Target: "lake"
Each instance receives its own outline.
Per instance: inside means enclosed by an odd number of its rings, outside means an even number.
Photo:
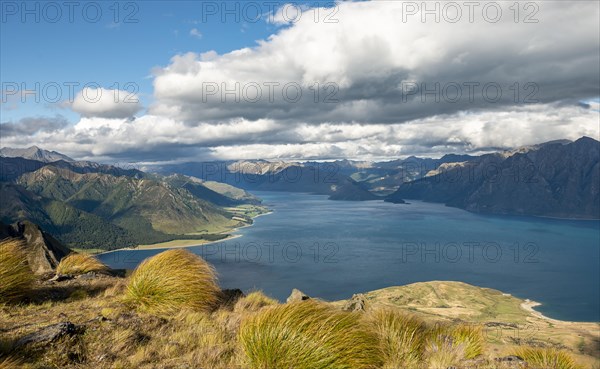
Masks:
[[[382,201],[356,202],[327,200],[326,196],[279,192],[255,192],[274,212],[256,218],[253,226],[242,228],[234,232],[241,237],[213,244],[188,248],[216,266],[222,288],[239,288],[245,291],[259,289],[280,300],[285,300],[294,287],[309,295],[329,300],[345,299],[356,293],[422,281],[443,280],[460,281],[479,286],[492,288],[543,303],[535,309],[552,318],[576,321],[600,321],[600,221],[582,221],[524,217],[479,215],[443,205],[413,201],[407,205],[386,203]],[[141,260],[164,250],[121,251],[100,255],[100,259],[111,267],[133,269]]]

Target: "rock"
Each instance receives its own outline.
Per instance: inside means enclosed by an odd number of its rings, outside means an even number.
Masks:
[[[299,290],[294,288],[292,291],[292,292],[288,298],[287,297],[286,303],[294,302],[297,301],[301,301],[310,299],[310,297]]]
[[[94,272],[90,272],[83,274],[77,277],[77,279],[85,280],[89,280],[94,279],[98,276],[98,274]]]
[[[34,273],[40,275],[53,272],[61,259],[73,251],[63,245],[49,234],[45,232],[37,225],[28,221],[22,221],[11,225],[0,223],[0,239],[9,238],[17,238],[25,241],[25,247],[29,264]]]
[[[508,356],[496,358],[494,359],[495,361],[503,363],[502,367],[504,368],[505,367],[511,369],[517,369],[526,368],[528,367],[527,362],[526,362],[521,358],[517,356],[511,355]]]
[[[47,326],[36,332],[27,335],[18,340],[15,345],[17,347],[23,346],[32,343],[49,343],[66,335],[74,335],[82,333],[84,331],[83,327],[79,326],[67,321]]]
[[[495,361],[504,362],[524,362],[524,360],[518,356],[511,355],[507,356],[498,358],[495,358]]]
[[[345,305],[342,308],[342,310],[347,311],[365,311],[366,309],[366,299],[364,295],[362,294],[354,294],[351,299],[347,301]]]
[[[228,306],[232,306],[241,298],[245,297],[245,294],[239,289],[222,289],[220,299],[222,304]]]

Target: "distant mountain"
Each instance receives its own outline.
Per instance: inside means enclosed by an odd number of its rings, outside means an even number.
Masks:
[[[41,149],[36,146],[32,146],[24,149],[15,148],[11,148],[5,147],[0,149],[0,157],[22,158],[27,159],[34,160],[46,163],[49,163],[61,160],[68,162],[76,161],[63,154],[59,153],[55,151],[50,151]]]
[[[218,233],[252,222],[250,218],[231,213],[227,209],[244,204],[259,205],[261,200],[245,191],[226,184],[218,184],[200,181],[192,177],[178,176],[165,177],[155,174],[148,174],[135,169],[124,169],[113,166],[84,161],[70,161],[60,160],[50,163],[18,157],[0,157],[0,221],[7,223],[30,220],[71,247],[112,249],[184,238],[191,239],[217,239],[225,236]]]
[[[400,185],[399,189],[385,200],[395,202],[404,199],[417,199],[426,201],[437,202],[475,212],[501,214],[513,214],[576,218],[600,218],[600,142],[592,138],[584,137],[574,142],[556,141],[501,153],[484,155],[475,159],[442,169],[438,173]]]
[[[247,160],[249,161],[226,162],[195,162],[159,167],[157,171],[164,174],[177,173],[195,177],[203,180],[221,182],[247,190],[301,192],[326,195],[333,200],[371,200],[379,198],[362,185],[340,171],[335,164],[323,163],[270,162],[262,160]]]
[[[227,184],[210,181],[203,181],[195,177],[176,174],[163,177],[163,181],[172,186],[186,189],[196,197],[207,200],[214,204],[221,206],[234,206],[242,204],[260,204],[261,200],[255,196],[243,190]]]

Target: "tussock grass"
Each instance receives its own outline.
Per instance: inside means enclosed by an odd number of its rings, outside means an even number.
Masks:
[[[581,369],[582,367],[578,365],[572,356],[567,352],[563,350],[558,350],[554,348],[542,348],[525,347],[515,350],[512,354],[520,357],[528,363],[531,369]]]
[[[212,266],[198,256],[186,250],[180,249],[174,249],[163,252],[145,260],[139,265],[130,278],[127,288],[125,301],[137,306],[141,310],[152,313],[161,314],[169,314],[177,312],[183,308],[191,310],[204,311],[212,309],[218,303],[220,290],[217,284],[216,274]]]
[[[455,324],[437,325],[430,329],[425,347],[424,356],[431,368],[440,368],[444,369],[450,366],[458,364],[462,360],[475,358],[483,353],[485,342],[481,327],[465,324]]]
[[[383,369],[411,368],[416,367],[422,362],[422,354],[425,344],[427,336],[427,327],[422,320],[414,316],[395,309],[383,308],[370,312],[367,319],[372,325],[379,338],[384,360]]]
[[[255,369],[287,368],[302,369],[332,368],[341,369],[355,369],[380,367],[382,363],[377,337],[363,322],[359,313],[343,312],[318,301],[309,300],[305,301],[269,307],[255,314],[248,315],[241,323],[239,337],[242,350],[246,357],[246,366]]]
[[[28,264],[27,259],[27,255],[23,248],[23,243],[18,240],[7,240],[0,242],[0,302],[5,303],[18,301],[26,295],[30,290],[35,277]]]
[[[104,264],[91,255],[87,254],[71,253],[62,259],[56,269],[56,273],[60,275],[81,275],[89,272],[104,273],[108,272],[109,268]]]
[[[11,357],[0,358],[0,369],[12,369],[23,368],[23,362],[17,358]]]
[[[254,312],[259,310],[264,307],[278,304],[278,301],[265,295],[262,291],[255,291],[250,293],[245,297],[242,298],[237,301],[234,307],[234,311],[238,313],[245,312]]]

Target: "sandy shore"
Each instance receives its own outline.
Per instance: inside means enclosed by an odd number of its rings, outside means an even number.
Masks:
[[[145,245],[141,245],[134,247],[130,247],[107,251],[98,254],[106,254],[119,251],[144,250],[167,249],[183,248],[201,246],[222,242],[229,241],[233,239],[241,237],[243,235],[235,234],[229,234],[228,237],[219,240],[213,241],[198,239],[188,239],[174,240],[155,244]],[[252,223],[223,232],[221,233],[232,233],[237,231],[242,228],[250,227],[255,224]],[[255,219],[261,216],[271,214],[274,212],[269,210],[268,212],[260,214],[251,219]]]
[[[539,312],[534,309],[534,307],[543,305],[541,303],[527,299],[521,304],[522,308],[538,318],[554,323],[577,323],[575,322],[561,321],[546,316]]]
[[[166,242],[154,244],[146,245],[141,245],[134,247],[130,247],[117,249],[103,252],[98,254],[106,254],[121,251],[147,250],[164,249],[171,249],[193,247],[199,246],[203,246],[216,243],[228,241],[243,236],[241,235],[231,235],[227,237],[219,240],[211,241],[204,240],[200,239],[188,239],[174,240]]]

